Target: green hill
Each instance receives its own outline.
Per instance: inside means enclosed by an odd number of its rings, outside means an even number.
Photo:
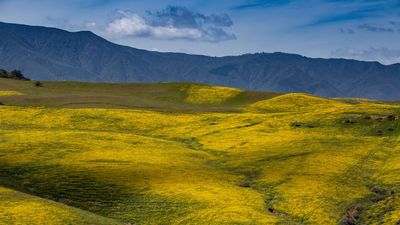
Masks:
[[[327,99],[301,94],[283,94],[251,92],[232,88],[180,83],[145,84],[99,84],[60,82],[44,82],[42,87],[35,87],[32,82],[1,79],[0,84],[0,126],[0,185],[0,210],[0,224],[23,224],[28,221],[33,224],[273,224],[397,224],[400,219],[400,120],[400,104],[359,99]]]
[[[280,95],[277,93],[246,91],[231,88],[208,86],[208,85],[185,83],[156,83],[142,84],[96,83],[64,82],[42,82],[42,87],[35,87],[34,82],[28,81],[21,82],[16,80],[0,78],[0,91],[12,91],[24,94],[3,96],[0,92],[0,101],[7,105],[24,106],[39,106],[55,108],[122,108],[120,109],[133,108],[150,109],[166,111],[241,111],[243,107],[252,103]],[[232,95],[223,95],[230,92],[235,93]],[[201,102],[196,102],[200,98]]]

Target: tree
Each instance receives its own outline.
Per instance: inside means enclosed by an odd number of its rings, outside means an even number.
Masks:
[[[13,70],[12,72],[11,70],[11,74],[14,78],[15,77],[19,79],[26,79],[20,70]]]
[[[6,70],[0,69],[0,78],[7,78],[8,76],[8,72]]]
[[[35,81],[34,84],[34,86],[38,87],[42,87],[43,86],[42,82],[38,81]]]

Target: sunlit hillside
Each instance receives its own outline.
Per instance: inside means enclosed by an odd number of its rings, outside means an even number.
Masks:
[[[178,83],[146,84],[101,84],[44,82],[42,87],[34,87],[33,82],[0,79],[0,211],[0,224],[203,224],[400,224],[400,105],[395,103],[353,99],[326,99],[304,94],[286,94],[251,92],[232,88]]]

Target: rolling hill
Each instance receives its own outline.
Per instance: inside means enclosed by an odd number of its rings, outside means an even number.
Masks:
[[[68,32],[60,29],[4,23],[0,23],[0,66],[10,70],[15,69],[20,69],[32,79],[41,80],[64,81],[119,82],[193,82],[232,87],[258,91],[283,92],[301,92],[328,97],[358,97],[391,100],[400,100],[400,64],[388,65],[383,65],[376,62],[365,62],[341,59],[314,59],[292,54],[274,53],[249,54],[240,56],[212,57],[174,53],[162,53],[137,49],[114,44],[90,32]]]
[[[400,220],[400,105],[364,99],[328,99],[300,93],[284,94],[255,92],[232,88],[191,83],[120,84],[64,82],[43,82],[43,87],[35,87],[32,81],[0,79],[0,125],[0,224],[78,224],[279,224],[398,224]]]
[[[126,84],[116,83],[92,83],[70,82],[42,82],[42,87],[36,87],[32,81],[20,81],[12,79],[0,79],[0,101],[4,104],[18,106],[31,106],[38,107],[42,106],[54,108],[92,108],[149,109],[161,111],[212,111],[237,112],[242,110],[241,108],[257,101],[281,95],[281,93],[248,91],[225,87],[216,87],[193,83],[130,83]]]

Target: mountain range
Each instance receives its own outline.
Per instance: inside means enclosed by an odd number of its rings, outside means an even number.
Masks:
[[[177,53],[165,53],[143,50],[115,44],[89,31],[71,32],[55,28],[5,23],[0,23],[0,68],[11,70],[16,69],[20,70],[31,79],[41,80],[64,81],[68,80],[98,82],[192,82],[235,87],[245,89],[260,91],[291,92],[302,92],[327,97],[355,97],[394,100],[400,100],[400,64],[384,65],[377,62],[367,62],[343,59],[333,59],[311,58],[293,54],[279,53],[266,53],[248,54],[237,56],[215,57]]]

